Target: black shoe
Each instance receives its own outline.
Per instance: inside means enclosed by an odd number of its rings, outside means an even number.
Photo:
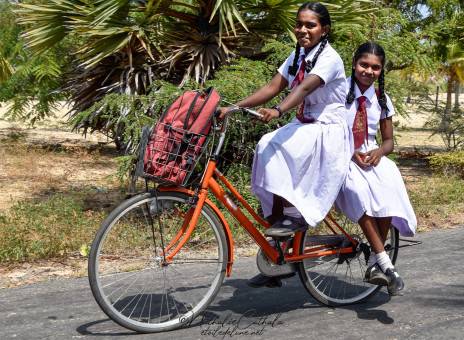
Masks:
[[[279,276],[270,277],[266,276],[263,274],[259,274],[254,277],[247,282],[247,285],[254,288],[258,288],[266,286],[267,287],[271,288],[280,287],[282,286],[282,282],[281,280],[295,276],[295,273],[289,273],[291,274],[287,274]]]
[[[270,237],[282,237],[289,236],[297,232],[301,232],[306,230],[310,227],[303,217],[296,218],[284,215],[270,228],[264,233],[265,236]]]
[[[364,282],[376,285],[383,286],[388,286],[389,280],[389,279],[382,271],[378,264],[377,263],[372,266],[368,268],[365,274],[364,281],[363,279]]]
[[[387,288],[388,292],[390,296],[394,296],[398,294],[402,289],[403,291],[404,285],[403,281],[401,278],[398,274],[397,270],[394,268],[388,268],[385,272],[385,274],[388,278],[389,280]]]

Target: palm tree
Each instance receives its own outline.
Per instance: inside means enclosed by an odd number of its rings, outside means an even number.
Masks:
[[[11,21],[9,17],[11,13],[10,9],[11,5],[7,2],[0,2],[0,11],[2,14],[2,19],[0,22],[1,27],[0,30],[0,83],[2,83],[9,79],[14,73],[14,69],[9,60],[9,56],[6,50],[5,41],[11,40],[12,33],[9,26],[11,26]]]
[[[0,57],[0,83],[4,82],[11,77],[11,76],[14,72],[14,70],[13,68],[6,58],[2,57]],[[1,46],[0,48],[0,55],[1,53]]]
[[[464,77],[464,51],[458,43],[454,43],[448,46],[448,54],[449,58],[442,66],[445,72],[445,76],[447,81],[447,89],[446,110],[452,110],[452,95],[456,90],[456,88],[460,88],[455,85],[463,81]],[[455,101],[454,109],[457,113],[458,109],[459,103]],[[457,93],[454,94],[457,96]]]
[[[246,0],[238,2],[230,0],[102,0],[91,2],[76,0],[44,0],[37,2],[20,4],[20,22],[26,25],[24,36],[34,53],[41,53],[62,40],[71,36],[80,38],[76,50],[79,60],[69,78],[68,86],[62,89],[72,90],[70,100],[73,104],[70,114],[71,118],[90,107],[97,101],[109,93],[132,94],[146,94],[154,79],[162,79],[181,86],[190,78],[201,84],[212,76],[221,64],[228,63],[233,56],[255,56],[260,53],[260,47],[267,38],[286,37],[293,38],[293,23],[301,1],[291,0]],[[334,21],[355,23],[362,20],[362,15],[370,12],[374,9],[367,6],[374,1],[337,0],[328,5]],[[84,119],[76,125],[86,130],[93,122]],[[101,129],[108,126],[108,122],[99,121],[99,125],[92,128]],[[115,129],[110,129],[114,136]]]

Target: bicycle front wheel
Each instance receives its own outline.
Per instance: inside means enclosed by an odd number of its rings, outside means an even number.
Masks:
[[[113,320],[124,327],[143,333],[168,331],[189,323],[210,304],[216,295],[223,281],[227,262],[227,245],[222,226],[212,211],[205,206],[202,210],[194,231],[186,243],[166,266],[164,262],[165,256],[180,242],[185,232],[184,220],[192,208],[190,196],[176,192],[151,192],[138,195],[124,202],[113,211],[102,224],[92,244],[89,259],[89,279],[92,292],[101,309]]]
[[[363,282],[363,278],[367,269],[367,257],[370,252],[370,246],[359,224],[352,223],[342,215],[334,216],[336,221],[359,245],[350,253],[341,253],[305,259],[298,264],[298,270],[301,281],[310,294],[320,302],[329,306],[340,306],[363,302],[376,293],[382,287]],[[343,234],[335,235],[322,222],[317,228],[311,228],[305,233],[300,246],[300,254],[315,252],[323,246],[326,250],[339,250],[349,246],[350,242]],[[398,254],[399,234],[397,229],[391,225],[385,248],[394,265]]]

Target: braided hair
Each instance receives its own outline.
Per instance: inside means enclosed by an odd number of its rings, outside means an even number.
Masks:
[[[385,52],[381,46],[373,42],[366,42],[358,47],[353,58],[354,65],[361,58],[363,54],[372,54],[377,56],[381,59],[382,69],[380,75],[378,79],[379,89],[379,97],[378,101],[381,108],[387,114],[389,110],[385,93],[385,75],[384,71],[385,59]],[[350,104],[355,100],[354,88],[356,79],[355,74],[355,69],[353,66],[352,70],[350,88],[349,92],[346,98],[346,102]]]
[[[302,10],[309,10],[315,13],[319,20],[322,27],[331,26],[331,22],[329,12],[325,6],[318,2],[307,2],[300,7],[297,13],[297,17]],[[308,73],[312,70],[316,63],[319,56],[327,44],[329,37],[329,31],[326,35],[322,36],[321,41],[319,48],[316,52],[311,62],[306,63],[305,72]],[[293,64],[289,66],[288,70],[289,74],[295,76],[298,71],[298,64],[300,53],[301,47],[297,42],[296,46],[294,59]]]

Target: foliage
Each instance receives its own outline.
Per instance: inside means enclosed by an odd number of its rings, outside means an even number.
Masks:
[[[229,0],[215,1],[156,1],[104,0],[94,3],[77,0],[56,0],[20,4],[20,12],[21,23],[31,25],[25,32],[25,37],[36,53],[46,50],[73,32],[84,35],[87,39],[83,40],[77,51],[83,59],[83,64],[92,66],[117,52],[126,51],[129,56],[140,47],[153,59],[160,61],[152,51],[157,49],[161,54],[167,55],[171,67],[190,59],[187,69],[187,76],[194,70],[196,82],[207,79],[209,72],[217,63],[226,61],[234,50],[247,49],[247,42],[253,41],[260,42],[258,38],[280,35],[282,29],[292,35],[294,22],[300,2],[295,0],[266,1],[254,1],[248,0],[237,2]],[[373,11],[369,7],[370,1],[339,0],[326,5],[333,10],[333,21],[350,22],[359,22],[363,20],[362,15]],[[248,35],[249,31],[257,33]]]
[[[432,135],[439,134],[442,138],[448,150],[455,150],[464,146],[464,117],[461,112],[453,112],[447,109],[446,105],[440,105],[435,108],[434,109],[431,104],[428,105],[424,105],[424,107],[428,107],[430,111],[435,113],[426,123],[426,126],[432,129]]]
[[[160,81],[153,84],[152,91],[149,95],[127,95],[109,94],[96,103],[88,109],[77,114],[70,122],[75,130],[82,129],[84,133],[91,132],[97,130],[106,134],[119,145],[125,145],[125,151],[130,153],[138,144],[142,127],[155,121],[169,104],[181,93],[182,90],[166,82]]]
[[[165,80],[182,88],[192,76],[196,83],[204,84],[221,66],[229,63],[233,57],[241,56],[262,59],[261,45],[267,39],[291,40],[293,23],[300,3],[296,0],[222,1],[163,1],[102,0],[94,3],[78,0],[40,0],[20,3],[19,15],[21,23],[25,25],[24,37],[36,56],[41,56],[62,42],[74,38],[75,42],[68,54],[77,57],[78,62],[71,64],[71,70],[62,77],[68,83],[59,90],[70,91],[72,108],[69,114],[72,119],[81,112],[87,110],[106,95],[113,93],[121,94],[146,95],[153,81]],[[339,22],[361,22],[365,13],[372,12],[376,8],[368,8],[372,1],[337,0],[327,5],[333,12],[333,20]],[[91,127],[84,120],[80,127]],[[116,130],[109,133],[119,135]]]
[[[270,81],[274,75],[275,69],[271,63],[250,60],[245,58],[232,61],[231,65],[226,66],[216,73],[215,79],[208,82],[207,85],[214,86],[218,92],[223,95],[223,99],[230,103],[236,102],[246,97]],[[234,162],[250,166],[252,162],[254,150],[257,143],[263,134],[272,131],[288,122],[292,118],[293,112],[288,112],[281,120],[273,121],[268,124],[253,121],[253,117],[247,116],[237,115],[231,118],[231,122],[226,139],[224,152],[222,155],[226,166]],[[278,104],[285,97],[285,92],[266,105],[270,106]],[[270,56],[270,60],[275,60],[277,53],[279,56],[280,49],[276,49],[274,54]],[[223,102],[222,106],[227,106],[227,102]]]
[[[28,120],[32,125],[36,121],[51,115],[57,106],[57,102],[65,97],[65,93],[53,92],[63,84],[62,74],[68,71],[68,65],[73,61],[73,56],[68,54],[69,40],[61,42],[52,48],[45,51],[40,56],[32,57],[24,40],[20,40],[21,27],[17,25],[17,15],[13,12],[14,7],[7,1],[1,1],[0,6],[1,15],[0,20],[0,60],[3,64],[2,73],[5,73],[5,68],[10,70],[2,77],[3,81],[0,85],[0,101],[12,103],[5,116],[12,120]]]
[[[456,175],[463,179],[464,179],[464,150],[454,150],[452,151],[427,157],[429,160],[430,167],[434,170],[444,175],[449,176]]]
[[[55,257],[63,257],[74,251],[78,251],[81,246],[90,242],[94,235],[96,225],[103,220],[103,214],[97,213],[92,216],[82,210],[83,204],[82,200],[64,196],[57,194],[41,201],[27,200],[15,202],[7,214],[0,215],[0,241],[2,245],[0,252],[0,261],[17,261]]]
[[[344,61],[347,76],[352,73],[352,56],[359,45],[367,41],[374,41],[382,46],[386,54],[385,74],[386,92],[392,100],[396,111],[401,115],[407,115],[404,99],[406,93],[416,93],[415,88],[418,81],[411,81],[413,73],[417,78],[436,73],[436,66],[423,39],[424,32],[416,29],[410,29],[410,17],[406,16],[401,10],[389,7],[382,9],[366,17],[365,23],[361,25],[340,24],[334,25],[333,36],[333,45]]]
[[[282,50],[289,49],[286,45],[275,41],[266,48],[269,54],[269,62],[255,61],[244,58],[232,60],[230,65],[225,66],[215,74],[215,78],[207,82],[203,88],[194,82],[187,82],[183,87],[179,88],[165,81],[155,81],[147,95],[121,95],[111,94],[104,97],[90,108],[78,114],[71,122],[74,128],[92,132],[96,130],[106,133],[109,137],[124,147],[122,156],[118,159],[119,167],[119,178],[123,179],[125,173],[131,177],[135,166],[134,162],[139,145],[142,128],[147,124],[153,125],[166,107],[185,91],[190,90],[202,90],[210,86],[214,86],[227,102],[235,102],[247,96],[265,84],[274,76],[275,68],[274,63],[280,64],[283,60]],[[224,169],[238,159],[242,165],[251,166],[254,151],[257,142],[262,135],[288,122],[292,117],[292,113],[288,113],[283,119],[267,124],[252,122],[253,118],[239,115],[233,117],[222,156]],[[283,99],[284,94],[273,100],[269,105],[276,104]],[[229,104],[222,102],[224,106]]]

